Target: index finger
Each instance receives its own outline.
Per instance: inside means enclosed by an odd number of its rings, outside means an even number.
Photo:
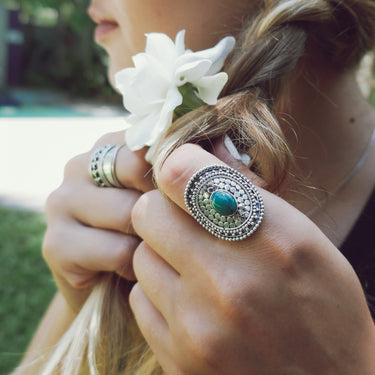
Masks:
[[[263,218],[264,208],[263,200],[259,192],[249,179],[234,169],[227,166],[205,151],[192,145],[187,145],[171,155],[161,170],[161,186],[174,202],[184,209],[188,209],[192,215],[204,228],[217,237],[231,241],[241,240],[249,236],[257,229]],[[187,182],[186,179],[192,172],[191,167],[198,170]],[[182,194],[181,189],[185,186],[183,204],[181,201]],[[179,155],[182,151],[183,155]]]
[[[187,212],[189,211],[185,204],[184,195],[186,186],[193,175],[198,171],[206,167],[213,165],[220,165],[227,166],[225,163],[212,154],[204,150],[199,146],[195,144],[184,144],[174,151],[171,154],[166,160],[159,171],[155,171],[155,174],[159,189],[169,197],[176,204]],[[249,170],[244,171],[240,170],[250,181],[260,179],[254,173]]]

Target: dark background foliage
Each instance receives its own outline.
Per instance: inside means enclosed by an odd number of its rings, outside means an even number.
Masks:
[[[16,78],[12,80],[13,85],[61,90],[77,96],[113,99],[117,98],[107,81],[106,72],[106,53],[92,41],[93,32],[95,25],[89,18],[87,14],[87,8],[90,0],[1,0],[7,8],[14,10],[19,21],[19,26],[24,38],[20,52],[20,67]]]
[[[6,31],[10,58],[6,65],[5,82],[0,79],[0,108],[14,107],[16,111],[25,104],[14,100],[12,95],[17,91],[25,91],[35,99],[39,91],[52,98],[57,97],[56,93],[69,97],[69,106],[77,103],[81,97],[91,103],[117,104],[121,102],[121,97],[113,91],[107,80],[106,53],[93,42],[94,23],[88,17],[86,11],[89,0],[0,0],[0,6],[11,10],[9,27]],[[55,286],[51,275],[41,256],[41,247],[45,226],[45,214],[4,207],[0,197],[0,375],[10,374],[24,354],[41,318],[55,291]],[[9,118],[0,116],[0,129],[9,123]],[[67,104],[58,112],[62,117],[69,108]],[[25,158],[25,168],[38,168],[38,165],[28,165]],[[3,162],[12,164],[13,156],[11,155]],[[28,126],[33,126],[26,117],[23,122]],[[47,120],[50,126],[55,126],[52,118]],[[39,110],[37,118],[44,114]],[[8,179],[13,176],[3,175]],[[20,154],[24,151],[17,148]],[[10,138],[9,142],[16,142]]]

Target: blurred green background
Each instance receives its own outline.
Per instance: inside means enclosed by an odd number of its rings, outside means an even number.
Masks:
[[[0,129],[7,117],[2,117],[1,109],[17,108],[23,104],[17,102],[19,90],[32,94],[45,90],[49,98],[55,98],[51,93],[62,94],[71,98],[110,103],[119,106],[121,99],[108,84],[106,73],[106,53],[91,40],[95,24],[85,14],[89,0],[0,0]],[[2,207],[0,199],[0,375],[9,374],[19,361],[43,314],[55,291],[54,283],[40,253],[45,224],[45,217],[42,213],[6,207]],[[360,76],[364,90],[373,103],[375,96],[371,94],[372,83],[373,57],[369,55],[365,68]],[[64,107],[60,114],[77,113]],[[40,108],[36,111],[40,116],[42,112]]]
[[[27,113],[34,107],[35,116],[51,115],[51,110],[47,111],[38,106],[38,100],[42,99],[56,102],[55,98],[69,97],[71,102],[85,100],[96,103],[109,103],[117,106],[122,100],[109,85],[106,76],[106,53],[92,41],[94,24],[87,15],[88,0],[0,0],[0,131],[10,125],[6,114],[12,109],[17,114],[25,104],[20,99],[26,98],[30,107]],[[10,373],[19,362],[41,318],[55,291],[55,286],[49,271],[42,258],[40,251],[46,225],[44,213],[4,206],[0,198],[0,374],[5,375]],[[80,115],[66,106],[59,111],[52,112],[59,116]],[[0,176],[0,183],[3,178],[12,178],[12,176]]]
[[[5,46],[9,50],[6,75],[7,79],[0,80],[0,88],[4,89],[15,86],[41,88],[58,89],[75,96],[119,101],[118,97],[108,84],[106,74],[106,53],[92,41],[93,32],[95,25],[89,18],[86,11],[89,4],[89,0],[0,0],[0,7],[8,11],[7,20],[1,22],[0,16],[0,48]],[[9,23],[1,33],[1,24]]]
[[[4,375],[9,374],[21,359],[29,341],[33,334],[45,310],[55,291],[55,286],[48,270],[41,257],[40,251],[42,239],[45,228],[44,214],[34,212],[0,207],[0,333],[0,374]]]

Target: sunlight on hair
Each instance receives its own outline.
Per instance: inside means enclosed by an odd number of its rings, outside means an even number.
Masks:
[[[293,168],[294,160],[275,112],[288,98],[288,83],[298,67],[298,63],[305,52],[306,42],[319,40],[317,47],[328,50],[327,63],[351,69],[359,58],[375,44],[375,21],[366,27],[360,21],[367,19],[369,12],[375,17],[375,1],[365,0],[356,1],[292,0],[278,1],[264,0],[265,8],[255,15],[241,33],[235,53],[225,67],[229,79],[222,96],[216,105],[201,107],[183,116],[173,123],[160,140],[153,160],[155,170],[159,169],[169,154],[180,145],[190,141],[209,148],[213,140],[226,134],[231,138],[239,152],[248,154],[252,161],[250,168],[265,181],[265,188],[282,196],[284,185],[291,179],[296,179]],[[118,277],[106,277],[94,288],[78,316],[61,340],[41,375],[76,375],[86,373],[93,375],[159,375],[164,373],[151,350],[147,347],[131,313],[127,314],[123,306],[128,302],[119,288]],[[355,33],[345,34],[348,28],[347,20],[351,20]],[[321,40],[327,29],[319,27],[330,25],[326,40]],[[358,38],[358,43],[349,43],[347,38]],[[333,9],[340,15],[334,18]]]

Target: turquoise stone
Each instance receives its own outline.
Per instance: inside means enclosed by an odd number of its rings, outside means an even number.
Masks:
[[[224,191],[217,191],[213,193],[211,197],[211,201],[212,205],[217,212],[222,215],[227,216],[233,215],[237,210],[237,205],[236,201],[232,195]]]

